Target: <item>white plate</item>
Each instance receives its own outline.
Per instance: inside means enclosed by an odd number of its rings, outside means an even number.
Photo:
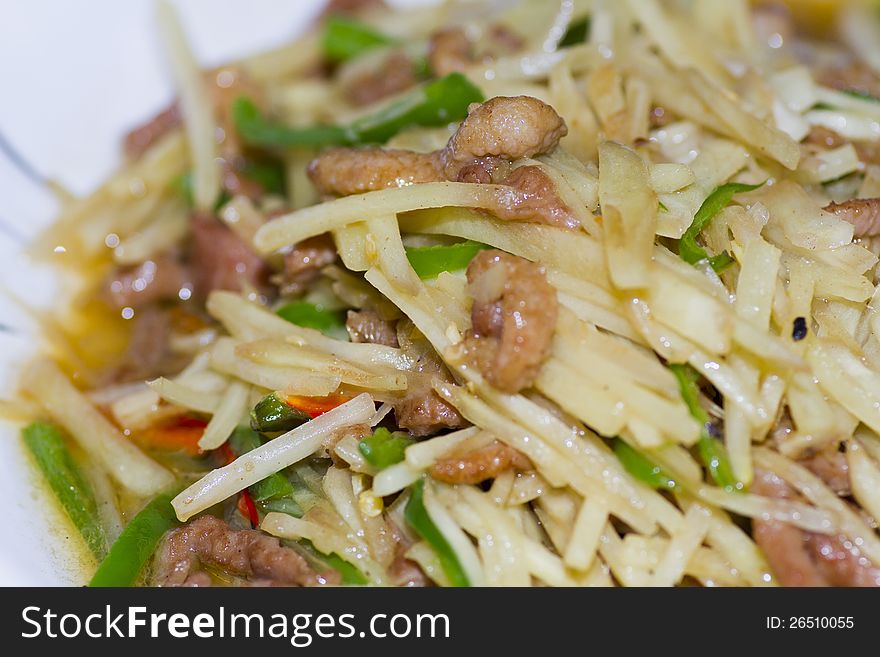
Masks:
[[[80,195],[89,192],[118,165],[120,139],[128,129],[166,105],[173,94],[157,40],[151,0],[81,0],[77,2],[0,0],[0,11],[5,29],[0,44],[0,78],[5,89],[0,107],[0,132],[42,177],[53,178]],[[80,585],[88,578],[71,546],[76,545],[50,526],[60,518],[50,499],[26,461],[16,427],[0,423],[0,513],[5,528],[0,546],[0,585]],[[180,0],[176,2],[198,60],[208,66],[283,43],[309,26],[324,4],[324,0]],[[0,154],[0,286],[41,307],[51,303],[54,288],[51,270],[36,267],[23,255],[23,245],[50,224],[56,207],[45,191],[17,169]],[[33,326],[19,308],[0,293],[0,324],[10,330],[0,331],[0,396],[14,388],[18,369],[37,346]],[[412,0],[396,0],[393,5],[415,4]]]

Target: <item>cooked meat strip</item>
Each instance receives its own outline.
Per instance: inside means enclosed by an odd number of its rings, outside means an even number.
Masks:
[[[472,106],[466,119],[462,122],[442,153],[446,177],[455,181],[461,168],[476,161],[496,157],[511,161],[526,157],[531,157],[551,151],[568,132],[564,121],[551,106],[536,98],[528,96],[502,97],[498,96],[481,104]]]
[[[558,314],[558,304],[555,290],[547,281],[543,267],[522,258],[497,250],[480,251],[467,268],[469,290],[474,299],[472,311],[472,326],[465,338],[466,350],[475,360],[479,369],[491,384],[503,391],[514,393],[531,386],[542,364],[549,352]]]
[[[838,66],[824,69],[816,74],[817,81],[824,86],[843,91],[851,91],[876,97],[880,97],[880,77],[875,71],[865,64],[854,61],[844,66]]]
[[[848,141],[836,132],[822,126],[813,126],[810,131],[801,143],[812,146],[817,146],[826,149],[830,149],[840,147]]]
[[[412,543],[393,521],[389,519],[385,522],[395,542],[395,556],[388,570],[392,582],[395,586],[404,587],[424,587],[430,584],[429,580],[416,562],[405,557],[405,553],[410,548]]]
[[[383,319],[374,311],[370,310],[354,311],[350,310],[347,314],[346,328],[353,342],[379,344],[394,347],[399,347],[395,323]]]
[[[832,213],[854,225],[854,237],[858,238],[867,237],[874,237],[880,235],[880,198],[871,198],[867,199],[853,199],[840,203],[832,202],[823,209]]]
[[[336,148],[327,151],[310,163],[307,173],[320,194],[341,196],[363,193],[391,187],[400,187],[415,183],[432,182],[444,180],[438,157],[434,154],[426,154],[403,150]]]
[[[505,178],[504,183],[509,189],[497,195],[495,204],[490,211],[501,219],[515,221],[528,221],[572,229],[576,228],[581,224],[571,210],[558,196],[554,183],[539,166],[530,165],[516,168]]]
[[[130,321],[131,331],[127,348],[125,354],[120,361],[107,376],[108,382],[121,383],[132,381],[143,381],[172,373],[180,369],[181,365],[169,349],[169,341],[172,329],[171,318],[168,311],[153,304],[138,308]]]
[[[386,7],[384,0],[331,0],[327,5],[321,15],[321,19],[332,15],[344,14],[358,14],[369,10]]]
[[[458,457],[450,457],[439,460],[429,470],[430,476],[437,480],[453,484],[478,484],[488,479],[492,479],[512,468],[520,470],[529,470],[533,467],[529,459],[519,451],[500,441],[496,440],[489,444]]]
[[[491,27],[488,35],[491,43],[498,47],[502,54],[508,54],[516,52],[523,49],[526,44],[524,38],[505,25],[501,24],[495,24]]]
[[[442,430],[460,428],[466,424],[460,413],[439,396],[430,385],[430,380],[426,377],[409,376],[409,388],[402,398],[392,402],[397,424],[400,428],[408,430],[412,434],[417,437],[432,435]]]
[[[839,451],[836,443],[814,453],[810,453],[799,459],[800,463],[812,472],[840,496],[845,497],[851,494],[848,463],[845,454]]]
[[[346,97],[353,105],[362,106],[374,103],[382,99],[404,91],[417,84],[419,80],[416,74],[414,63],[406,53],[396,49],[390,53],[379,68],[361,73],[346,83],[344,91]]]
[[[443,150],[431,153],[419,153],[401,150],[337,148],[327,151],[310,163],[309,176],[321,194],[342,196],[419,183],[447,180],[472,183],[497,183],[501,185],[490,211],[501,219],[541,223],[573,229],[580,225],[570,209],[560,198],[553,182],[539,166],[524,166],[510,171],[510,161],[543,153],[555,147],[567,130],[563,121],[550,106],[535,98],[522,96],[512,98],[498,97],[473,108]]]
[[[182,118],[178,104],[175,102],[143,124],[130,131],[124,139],[124,154],[131,160],[137,160],[163,137],[181,124]]]
[[[756,542],[764,553],[781,584],[785,586],[880,586],[880,568],[875,565],[845,536],[829,536],[807,532],[787,524],[772,520],[754,519],[753,524],[753,534]],[[755,474],[751,492],[760,495],[781,499],[797,499],[797,493],[783,480],[773,473],[759,470]]]
[[[472,45],[461,27],[451,27],[438,30],[431,34],[429,42],[429,50],[428,59],[431,69],[436,76],[441,77],[453,72],[461,72],[473,63],[474,57]]]
[[[339,573],[315,573],[304,558],[291,548],[283,546],[279,540],[256,530],[233,530],[223,521],[212,516],[202,516],[180,528],[173,530],[165,537],[155,559],[155,580],[158,586],[207,586],[211,582],[199,568],[203,565],[211,566],[261,585],[311,586],[340,583]]]
[[[119,268],[112,272],[105,285],[105,294],[110,303],[119,308],[129,307],[137,308],[163,300],[177,299],[182,288],[191,288],[190,273],[175,255],[169,253],[155,257],[136,266]]]
[[[192,238],[190,262],[195,292],[201,297],[206,297],[212,290],[227,290],[236,291],[244,289],[244,285],[250,285],[264,292],[268,290],[267,281],[269,271],[263,260],[233,231],[214,217],[203,213],[195,213],[192,218]]]
[[[337,255],[335,246],[331,238],[327,234],[309,238],[293,246],[284,256],[284,269],[279,279],[280,287],[280,293],[285,296],[298,296],[307,290],[317,279],[320,275],[321,270],[335,262]]]

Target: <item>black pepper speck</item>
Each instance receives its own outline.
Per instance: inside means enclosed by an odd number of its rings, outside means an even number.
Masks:
[[[808,330],[806,320],[804,317],[796,317],[793,323],[792,338],[795,341],[799,341],[803,339],[807,336]]]

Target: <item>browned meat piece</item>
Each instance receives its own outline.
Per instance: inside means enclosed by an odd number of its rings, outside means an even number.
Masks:
[[[321,18],[333,15],[359,14],[369,10],[386,7],[384,0],[331,0],[327,5],[322,14]]]
[[[195,213],[192,218],[191,268],[195,292],[203,298],[214,290],[242,290],[245,284],[266,292],[267,286],[268,268],[247,243],[228,227],[209,214]]]
[[[471,262],[467,270],[469,289],[474,299],[472,311],[472,327],[465,337],[467,350],[487,380],[496,387],[506,392],[514,393],[531,386],[542,364],[549,352],[558,314],[558,304],[555,291],[547,281],[544,269],[535,263],[497,250],[486,250],[480,252]]]
[[[429,471],[430,476],[440,481],[455,484],[478,484],[488,479],[492,479],[512,468],[520,470],[527,470],[533,467],[528,457],[517,450],[502,442],[496,440],[489,444],[458,457],[451,457],[440,460],[433,465]]]
[[[346,86],[344,91],[347,99],[356,106],[363,106],[372,104],[382,99],[404,91],[417,84],[418,80],[413,62],[405,52],[396,50],[390,53],[378,69],[365,72],[353,78]]]
[[[843,497],[849,496],[851,492],[847,460],[845,454],[838,451],[836,444],[814,453],[809,454],[800,459],[800,463],[808,469],[839,495]]]
[[[347,314],[346,327],[352,341],[356,343],[366,343],[379,344],[394,347],[399,347],[395,323],[383,319],[374,311],[369,310],[355,311],[350,310]]]
[[[832,202],[823,209],[830,212],[854,225],[854,237],[858,238],[867,237],[874,237],[880,234],[880,198],[871,198],[867,199],[853,199],[840,203]]]
[[[154,304],[137,309],[131,321],[131,331],[125,355],[107,376],[107,383],[122,383],[132,381],[142,381],[177,372],[183,365],[169,349],[169,341],[172,330],[172,324],[169,312],[158,307]]]
[[[136,266],[117,269],[111,274],[105,287],[107,298],[112,305],[121,308],[127,307],[138,308],[158,301],[178,299],[181,288],[191,288],[190,275],[186,267],[172,254],[164,254]]]
[[[817,81],[823,85],[843,91],[850,91],[865,94],[876,97],[880,97],[880,76],[864,63],[853,62],[848,65],[825,69],[816,74]]]
[[[865,586],[880,587],[880,571],[846,536],[829,536],[807,532],[779,521],[755,519],[752,524],[755,541],[764,553],[781,584],[788,586]],[[796,499],[798,494],[785,482],[772,472],[757,471],[751,489],[753,493],[779,499]]]
[[[830,149],[839,147],[845,144],[846,140],[836,132],[822,126],[813,126],[807,136],[803,139],[801,143],[811,146],[817,146],[823,149]]]
[[[567,128],[563,120],[552,107],[540,100],[529,96],[503,97],[498,96],[478,105],[472,106],[467,117],[461,124],[442,153],[446,177],[455,181],[461,168],[476,161],[496,157],[511,161],[525,157],[531,157],[551,151],[567,133]]]
[[[392,402],[397,424],[400,428],[407,430],[416,437],[432,435],[443,429],[452,429],[459,428],[465,425],[465,421],[457,410],[442,399],[430,386],[430,382],[419,377],[411,376],[409,387],[402,399]]]
[[[806,533],[795,527],[778,521],[755,519],[753,523],[753,534],[755,541],[764,553],[780,583],[786,586],[827,586],[826,582],[811,556]],[[773,473],[757,471],[750,492],[759,495],[781,499],[789,499],[794,497],[794,491],[780,478]]]
[[[334,243],[328,235],[319,235],[305,240],[295,245],[284,255],[284,269],[280,279],[280,290],[282,295],[289,296],[297,296],[306,291],[318,278],[322,269],[336,261],[337,254]]]
[[[182,527],[171,531],[165,538],[157,554],[155,565],[155,580],[158,586],[202,586],[210,584],[210,580],[200,569],[203,564],[220,569],[232,575],[245,578],[258,585],[311,586],[340,583],[339,573],[315,573],[304,558],[292,549],[283,546],[279,540],[256,530],[233,530],[223,521],[212,516],[203,516]]]
[[[142,125],[135,128],[128,133],[124,140],[124,153],[130,160],[137,160],[152,146],[163,137],[181,124],[181,117],[179,106],[175,102]]]
[[[489,35],[490,41],[497,47],[493,50],[499,50],[501,54],[510,54],[522,50],[526,44],[524,38],[505,25],[499,24],[494,24],[490,30]]]
[[[432,71],[436,76],[441,77],[450,73],[463,71],[473,63],[474,55],[472,45],[461,27],[451,27],[435,31],[430,38],[428,60]]]
[[[326,151],[310,163],[307,174],[321,194],[341,196],[363,193],[391,187],[401,187],[411,184],[444,180],[437,156],[433,154],[426,154],[403,150],[338,148]]]
[[[516,221],[527,221],[546,224],[571,229],[577,228],[580,223],[571,210],[558,196],[554,183],[540,167],[531,165],[517,168],[504,180],[504,185],[509,187],[510,191],[505,190],[496,195],[496,204],[490,211],[501,219]]]
[[[412,543],[407,537],[391,519],[386,519],[387,528],[395,542],[395,553],[394,558],[388,570],[393,585],[401,587],[424,587],[430,584],[426,576],[418,564],[414,561],[406,558],[405,553],[411,547]]]

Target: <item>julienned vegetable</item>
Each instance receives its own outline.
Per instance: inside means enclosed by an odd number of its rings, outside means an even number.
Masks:
[[[701,431],[698,443],[698,450],[700,457],[716,484],[728,490],[736,491],[743,490],[744,484],[737,479],[733,473],[729,458],[723,443],[712,436],[709,429],[710,425],[709,415],[699,402],[699,390],[697,384],[697,374],[690,366],[674,364],[669,367],[677,379],[682,396],[690,412],[691,416],[701,424]]]
[[[424,480],[422,479],[412,485],[410,498],[407,503],[405,510],[405,517],[407,522],[418,535],[429,544],[435,553],[446,576],[452,586],[463,587],[470,586],[470,580],[461,565],[456,554],[447,540],[433,522],[424,505]]]
[[[482,93],[461,73],[453,73],[429,83],[413,91],[403,98],[372,114],[361,118],[346,126],[326,126],[292,127],[269,120],[262,116],[253,101],[246,97],[240,97],[233,103],[233,118],[238,131],[245,141],[253,145],[276,147],[343,145],[374,143],[383,143],[405,128],[413,126],[437,127],[465,118],[469,104],[483,101]]]
[[[314,546],[309,540],[303,539],[299,543],[309,551],[325,562],[331,567],[340,573],[344,584],[355,585],[364,585],[368,584],[368,580],[364,574],[353,565],[334,553],[327,554],[319,551]]]
[[[406,448],[416,442],[405,432],[392,432],[383,427],[378,427],[372,434],[359,442],[359,451],[370,464],[381,470],[404,460]]]
[[[324,56],[330,61],[339,62],[349,60],[377,47],[394,43],[392,39],[384,35],[362,22],[341,16],[332,16],[326,21],[321,45]]]
[[[487,245],[469,240],[455,244],[424,247],[406,247],[406,255],[411,265],[421,279],[428,279],[435,278],[442,272],[460,270],[466,268],[477,253],[481,250],[491,248]]]
[[[682,259],[691,264],[695,264],[707,258],[709,263],[716,272],[721,272],[733,262],[731,256],[726,252],[710,257],[704,248],[697,243],[696,238],[717,214],[729,204],[735,194],[754,190],[761,187],[763,183],[753,185],[733,182],[717,187],[704,201],[698,210],[691,225],[682,236],[679,243],[679,254]]]
[[[310,415],[292,406],[277,392],[273,392],[261,399],[255,406],[250,415],[251,420],[250,425],[253,430],[264,433],[288,431],[302,424],[310,419]]]
[[[288,478],[281,473],[274,473],[248,488],[251,497],[254,502],[260,502],[289,496],[293,491],[293,487]],[[233,454],[236,458],[259,447],[262,443],[258,433],[247,427],[239,426],[228,439]]]
[[[646,457],[619,438],[614,438],[612,445],[613,451],[623,466],[630,474],[643,483],[655,489],[664,490],[674,490],[679,486],[674,478],[667,473],[659,466],[655,464]]]
[[[345,318],[342,312],[328,310],[306,301],[292,301],[277,309],[276,314],[289,322],[306,328],[310,328],[320,331],[326,335],[339,339],[347,339],[348,335],[345,326]]]
[[[23,429],[23,440],[56,497],[72,522],[82,536],[90,551],[99,559],[103,558],[107,552],[107,540],[103,527],[100,522],[95,497],[89,484],[82,476],[66,447],[60,430],[50,423],[35,422]]]
[[[137,580],[146,562],[153,554],[160,540],[166,532],[179,524],[171,503],[176,491],[159,495],[146,505],[130,522],[120,535],[99,567],[89,584],[92,587],[124,587],[133,585]]]

